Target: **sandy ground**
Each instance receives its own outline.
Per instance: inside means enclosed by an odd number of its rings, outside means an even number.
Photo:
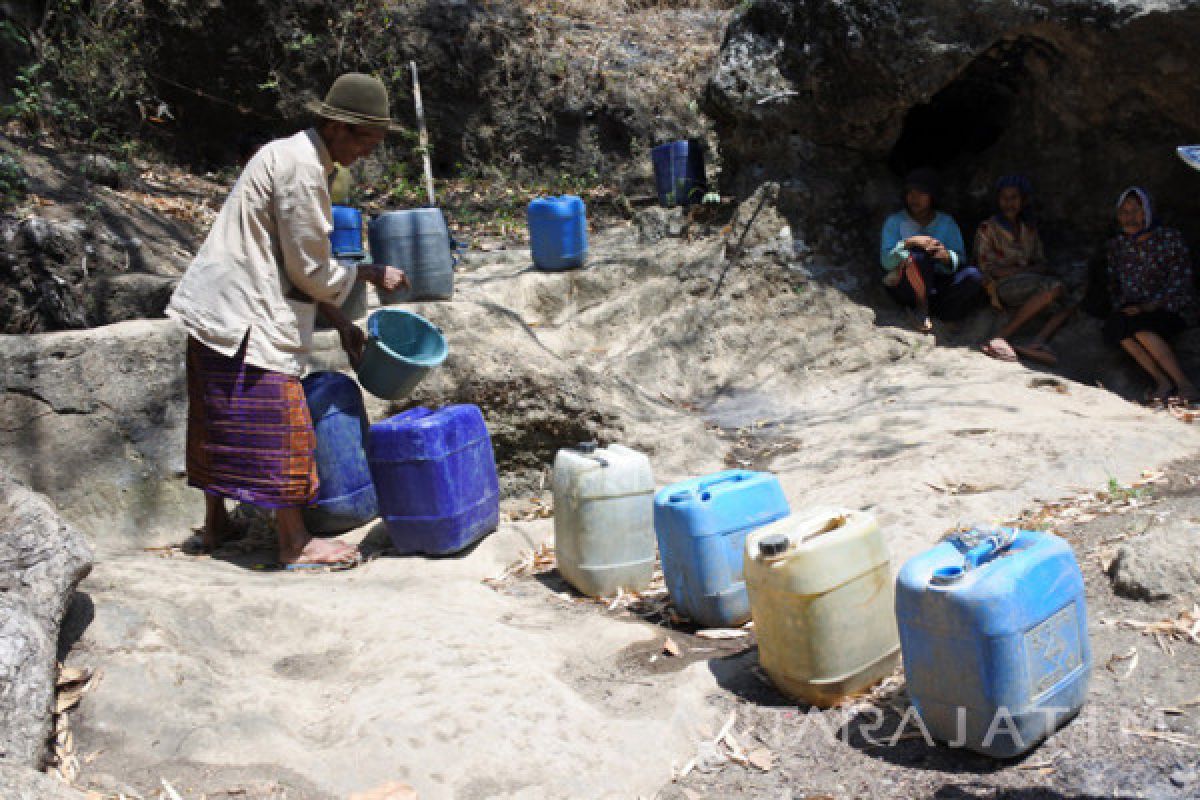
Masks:
[[[658,657],[665,631],[620,611],[579,601],[551,574],[494,588],[482,582],[551,536],[551,521],[507,522],[478,548],[452,559],[379,558],[350,573],[295,575],[260,569],[271,553],[249,546],[202,559],[108,543],[72,614],[69,661],[102,671],[73,719],[86,787],[155,796],[164,777],[188,799],[244,790],[243,797],[340,798],[398,779],[414,786],[422,798],[512,797],[772,796],[810,786],[836,797],[866,797],[862,783],[816,776],[826,757],[791,759],[763,774],[734,767],[671,785],[672,775],[696,755],[696,746],[736,710],[746,735],[796,709],[758,685],[752,652],[730,656],[727,645],[689,643],[689,655],[664,670]],[[744,268],[723,283],[711,242],[683,246],[668,260],[625,239],[600,240],[590,269],[558,276],[531,272],[521,253],[481,257],[459,279],[457,299],[429,316],[479,322],[476,332],[501,360],[527,353],[541,379],[579,381],[595,404],[629,412],[622,422],[629,441],[650,448],[659,484],[737,463],[776,471],[794,509],[833,503],[875,512],[898,563],[960,523],[1008,519],[1039,503],[1119,482],[1198,451],[1200,429],[1097,389],[980,356],[964,347],[935,347],[915,334],[876,325],[872,314],[827,285],[794,285]],[[913,768],[902,761],[877,772],[880,780],[899,780]],[[376,550],[382,533],[369,529],[358,533]],[[857,775],[857,760],[833,761],[837,769]],[[878,782],[877,797],[909,796]],[[787,726],[768,748],[786,751]]]

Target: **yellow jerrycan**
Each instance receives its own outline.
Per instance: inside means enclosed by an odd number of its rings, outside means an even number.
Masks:
[[[873,514],[836,508],[805,510],[751,532],[745,540],[745,578],[758,645],[760,663],[778,689],[797,700],[821,707],[829,707],[843,698],[863,690],[892,673],[898,661],[899,647],[890,556]]]

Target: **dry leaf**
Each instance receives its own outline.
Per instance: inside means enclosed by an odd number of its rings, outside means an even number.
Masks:
[[[675,657],[680,657],[683,655],[683,651],[679,645],[672,639],[669,637],[664,640],[662,648],[662,653],[668,656]]]
[[[715,628],[698,630],[695,635],[700,638],[715,640],[720,640],[742,638],[749,635],[750,631],[742,629]]]
[[[396,781],[392,781],[370,790],[350,795],[349,800],[418,800],[418,794],[410,785]]]
[[[763,748],[757,748],[747,753],[747,759],[750,765],[764,772],[770,771],[773,767],[774,757],[770,750]]]
[[[1113,667],[1116,662],[1128,660],[1130,662],[1124,675],[1118,677],[1119,680],[1124,680],[1129,678],[1137,667],[1139,658],[1137,647],[1132,647],[1123,654],[1115,654],[1107,661],[1106,668],[1115,673],[1117,672]]]

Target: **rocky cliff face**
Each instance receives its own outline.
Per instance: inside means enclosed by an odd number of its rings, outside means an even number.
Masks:
[[[716,117],[725,167],[725,189],[747,194],[767,179],[782,183],[782,205],[807,239],[832,250],[849,246],[868,254],[883,215],[897,206],[898,176],[918,164],[939,167],[947,184],[946,204],[968,234],[989,209],[994,179],[1003,173],[1024,172],[1035,181],[1044,235],[1051,247],[1089,247],[1111,230],[1112,207],[1122,187],[1141,183],[1156,194],[1169,219],[1195,238],[1200,233],[1200,177],[1175,158],[1174,146],[1200,141],[1200,84],[1193,75],[1200,49],[1200,3],[1171,0],[1160,2],[1016,2],[1012,0],[846,0],[842,2],[755,0],[732,21],[706,96],[707,108]]]

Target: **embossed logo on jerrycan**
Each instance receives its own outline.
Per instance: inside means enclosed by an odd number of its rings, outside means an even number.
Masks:
[[[379,292],[381,303],[385,305],[411,301],[434,300],[449,300],[453,297],[454,269],[457,264],[457,244],[451,236],[442,211],[436,208],[421,208],[400,211],[386,212],[373,218],[368,225],[368,238],[373,263],[397,267],[405,272],[411,285],[407,288],[389,292]]]
[[[803,511],[751,532],[746,539],[745,574],[762,666],[777,688],[792,697],[819,706],[829,706],[846,696],[867,688],[890,674],[900,656],[894,616],[890,555],[873,515],[865,512],[834,508]]]
[[[909,695],[929,733],[937,739],[1000,759],[1026,752],[1079,712],[1085,700],[1092,662],[1087,630],[1084,582],[1069,544],[1052,534],[1008,528],[978,528],[957,535],[906,562],[898,575],[895,604]]]
[[[582,593],[594,597],[611,597],[620,589],[635,591],[645,588],[654,576],[656,561],[653,509],[654,480],[648,458],[642,453],[620,445],[599,448],[593,443],[585,443],[576,447],[559,450],[555,458],[553,480],[555,544],[558,568],[564,579]]]

